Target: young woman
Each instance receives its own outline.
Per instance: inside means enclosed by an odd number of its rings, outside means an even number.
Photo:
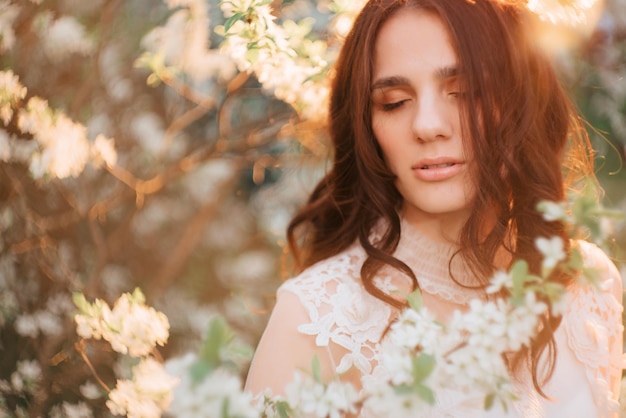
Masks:
[[[617,406],[622,365],[621,278],[603,251],[586,242],[569,242],[564,223],[544,220],[536,208],[538,201],[564,201],[568,181],[579,175],[592,175],[591,150],[580,124],[549,63],[531,36],[523,9],[493,0],[370,0],[359,15],[338,59],[331,98],[330,129],[334,147],[334,164],[291,223],[288,233],[292,249],[304,270],[279,288],[277,303],[259,345],[248,376],[247,389],[257,392],[267,388],[281,394],[297,370],[309,370],[314,354],[319,358],[324,378],[339,377],[360,387],[385,374],[379,362],[380,344],[390,323],[407,302],[399,296],[419,287],[426,307],[444,324],[455,310],[464,310],[471,298],[487,299],[486,286],[495,270],[509,267],[514,260],[525,259],[534,273],[540,270],[542,256],[534,244],[536,237],[561,237],[569,253],[572,244],[580,247],[587,265],[600,270],[597,289],[558,268],[549,279],[567,286],[564,316],[545,315],[534,343],[506,357],[521,397],[506,416],[529,417],[608,417]],[[437,399],[433,416],[472,416],[467,397]]]

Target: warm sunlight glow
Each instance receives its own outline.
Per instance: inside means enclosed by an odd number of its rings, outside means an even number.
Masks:
[[[593,12],[596,7],[600,2],[599,0],[529,0],[527,6],[529,10],[538,15],[541,20],[547,21],[556,24],[564,24],[572,26],[586,25],[594,13]]]
[[[550,54],[574,48],[591,35],[601,16],[604,8],[604,0],[529,0],[526,7],[538,17],[534,23],[537,29],[533,31],[537,40]]]

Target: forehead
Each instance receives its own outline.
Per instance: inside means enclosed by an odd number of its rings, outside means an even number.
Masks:
[[[443,67],[457,66],[457,58],[448,29],[437,13],[423,9],[410,9],[406,8],[396,12],[383,23],[378,32],[374,45],[373,64],[373,78],[388,76],[404,73],[419,73],[425,71],[433,71]]]

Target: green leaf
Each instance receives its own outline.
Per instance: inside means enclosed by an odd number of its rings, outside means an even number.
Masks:
[[[74,305],[83,313],[89,313],[92,305],[88,302],[83,294],[79,292],[73,292],[72,297]]]
[[[495,397],[495,393],[490,393],[485,397],[484,408],[486,410],[490,410],[494,405]]]
[[[220,365],[221,361],[221,355],[222,349],[228,345],[234,338],[234,335],[225,320],[220,316],[216,316],[210,321],[206,339],[205,340],[199,354],[199,358],[207,363],[210,370],[212,370]]]
[[[433,390],[426,386],[419,383],[415,385],[415,390],[419,397],[421,398],[430,405],[434,405],[435,403],[435,395],[433,391]]]
[[[240,12],[238,12],[233,15],[226,20],[224,24],[224,30],[226,34],[234,24],[244,16],[244,13]]]
[[[287,402],[285,401],[279,401],[275,403],[276,409],[276,410],[281,418],[290,418],[290,414],[291,410]]]
[[[546,282],[543,286],[541,292],[546,296],[547,296],[550,301],[555,302],[561,298],[565,290],[564,286],[559,283],[550,282]]]
[[[393,390],[396,394],[401,395],[409,395],[415,393],[415,386],[417,385],[410,385],[403,384],[399,385],[393,386]]]
[[[510,272],[513,285],[513,295],[517,296],[521,294],[524,288],[528,274],[528,263],[524,260],[517,260],[513,265]]]
[[[138,287],[136,288],[135,288],[131,296],[131,300],[136,303],[139,304],[144,304],[146,300],[144,295],[140,288]]]
[[[156,87],[160,85],[162,80],[161,79],[156,73],[152,73],[147,77],[146,84],[151,87]]]
[[[313,376],[316,382],[321,383],[322,383],[321,372],[321,367],[319,359],[317,355],[314,355],[312,361],[311,368]]]
[[[570,256],[567,264],[571,269],[576,270],[582,270],[584,267],[584,261],[583,256],[579,248],[573,248],[571,252],[570,251]]]
[[[213,371],[215,367],[204,360],[200,359],[192,364],[187,371],[188,371],[189,375],[193,383],[199,383],[204,380],[207,376],[209,374]]]
[[[421,383],[431,374],[435,367],[436,361],[434,356],[426,353],[422,353],[412,359],[413,375],[414,379],[416,383]]]
[[[220,354],[222,359],[227,359],[235,363],[243,361],[248,361],[252,359],[254,351],[249,345],[236,341],[232,341],[231,343],[224,347],[222,347],[222,353]]]
[[[418,311],[422,308],[423,304],[423,298],[420,289],[416,289],[407,296],[407,301],[409,305],[413,310]]]

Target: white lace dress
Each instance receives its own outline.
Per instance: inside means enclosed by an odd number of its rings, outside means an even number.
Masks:
[[[431,416],[444,417],[566,417],[570,418],[611,417],[618,407],[617,400],[623,363],[622,332],[621,279],[615,267],[601,250],[590,244],[581,242],[586,264],[603,272],[599,288],[577,283],[571,286],[566,297],[567,306],[562,323],[555,335],[558,353],[555,371],[551,380],[544,389],[551,399],[543,398],[535,392],[528,377],[522,378],[517,387],[520,399],[508,412],[496,409],[484,412],[483,399],[476,394],[455,392],[438,393],[437,402]],[[291,320],[301,337],[293,346],[302,358],[310,358],[314,352],[326,352],[327,368],[339,374],[356,376],[363,388],[376,379],[386,378],[386,372],[378,362],[381,336],[395,313],[391,307],[365,291],[361,283],[359,272],[366,255],[361,247],[355,244],[344,252],[311,267],[298,276],[285,282],[278,291],[277,313],[273,314],[260,346],[260,351],[281,353],[279,361],[294,353],[286,347],[295,336],[278,331],[288,309],[280,308],[281,300],[292,300],[290,310],[295,318]],[[402,223],[402,239],[394,256],[410,265],[416,275],[423,293],[425,305],[443,322],[453,309],[461,309],[471,298],[480,297],[480,292],[463,289],[451,280],[447,264],[454,251],[453,247],[430,240],[407,223]],[[377,276],[378,286],[387,291],[406,287],[408,280],[394,269],[384,268]],[[470,283],[467,271],[459,261],[450,266],[454,277],[460,282]],[[369,418],[376,415],[364,410],[359,416]],[[298,310],[305,312],[296,320]]]

